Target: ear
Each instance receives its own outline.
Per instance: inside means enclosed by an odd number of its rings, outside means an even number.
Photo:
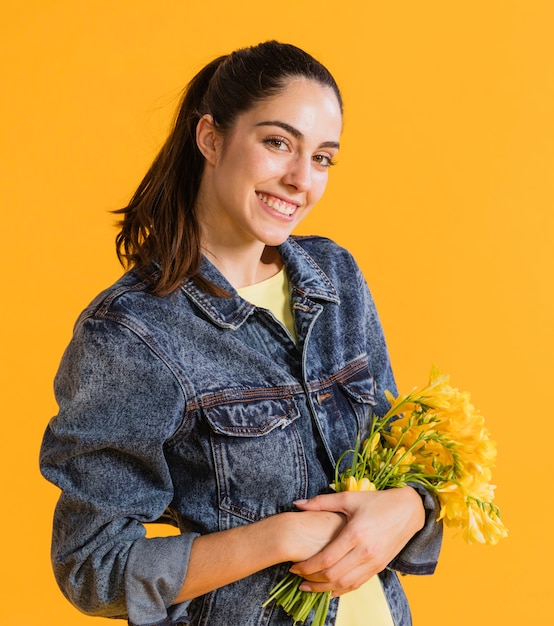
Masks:
[[[216,128],[211,115],[209,114],[205,114],[200,119],[196,128],[196,140],[198,148],[206,160],[213,165],[217,162],[220,152],[221,138]]]

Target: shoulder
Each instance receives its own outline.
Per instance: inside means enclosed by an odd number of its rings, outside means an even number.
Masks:
[[[99,293],[84,309],[77,320],[77,324],[89,318],[97,319],[114,317],[127,314],[131,315],[135,314],[140,315],[141,309],[162,299],[148,292],[152,281],[151,277],[143,275],[135,270],[130,270],[124,274],[114,283]]]
[[[291,246],[295,247],[305,252],[317,261],[327,261],[343,262],[347,260],[355,263],[352,254],[345,248],[341,246],[331,239],[326,237],[314,235],[304,236],[292,235],[288,241]]]
[[[292,236],[287,240],[287,244],[300,255],[304,255],[308,257],[324,272],[328,275],[330,279],[339,278],[351,280],[353,275],[361,275],[360,269],[356,261],[350,251],[338,244],[330,238],[319,236]]]
[[[79,316],[74,327],[73,340],[92,341],[113,345],[124,346],[138,342],[160,356],[162,351],[174,353],[177,349],[176,345],[185,337],[189,338],[194,334],[192,327],[202,321],[194,305],[180,289],[168,295],[161,296],[151,293],[150,288],[154,278],[135,270],[131,270],[109,287],[97,295]]]

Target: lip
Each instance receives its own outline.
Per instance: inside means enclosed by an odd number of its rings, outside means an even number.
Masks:
[[[293,205],[297,208],[301,206],[301,203],[296,200],[277,194],[271,192],[267,192],[262,190],[255,191],[258,196],[263,195],[272,198],[274,198],[280,201],[288,204]]]
[[[258,200],[265,210],[271,212],[271,214],[284,219],[290,219],[294,216],[301,205],[297,202],[291,199],[278,194],[261,191],[256,191],[256,195]],[[278,208],[269,204],[268,201],[275,202],[284,205]]]

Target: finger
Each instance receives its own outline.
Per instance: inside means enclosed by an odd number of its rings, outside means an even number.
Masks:
[[[368,531],[365,526],[352,522],[343,528],[336,538],[318,553],[305,561],[294,564],[291,571],[311,580],[316,580],[321,583],[343,575],[345,571],[361,565],[370,569],[374,572],[381,571],[388,563],[394,554],[385,548],[379,534]],[[336,569],[337,564],[342,569]]]
[[[324,494],[316,496],[310,499],[296,500],[293,504],[299,509],[303,510],[322,511],[322,510],[335,512],[346,513],[345,500],[343,492],[338,494]]]
[[[312,576],[316,573],[328,570],[345,557],[356,545],[352,533],[343,529],[334,540],[329,543],[326,547],[315,555],[304,561],[296,563],[291,567],[290,571],[303,577]]]
[[[303,591],[315,592],[324,591],[332,591],[334,597],[342,595],[358,588],[379,572],[374,568],[368,567],[365,563],[357,566],[351,565],[339,574],[335,575],[331,572],[328,573],[329,580],[305,580],[299,588]]]

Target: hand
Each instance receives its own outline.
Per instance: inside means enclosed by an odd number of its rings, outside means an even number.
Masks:
[[[411,486],[373,492],[345,492],[317,496],[310,500],[296,502],[297,507],[305,511],[334,511],[345,516],[346,524],[329,544],[314,556],[296,564],[290,570],[306,579],[300,589],[307,591],[322,591],[333,590],[333,596],[338,596],[358,588],[370,578],[384,569],[406,544],[415,533],[423,527],[426,518],[420,495]]]
[[[339,512],[333,512],[325,510],[312,510],[314,511],[297,512],[283,514],[287,520],[286,538],[287,546],[287,560],[295,562],[304,561],[317,554],[339,535],[346,521],[346,517]]]

